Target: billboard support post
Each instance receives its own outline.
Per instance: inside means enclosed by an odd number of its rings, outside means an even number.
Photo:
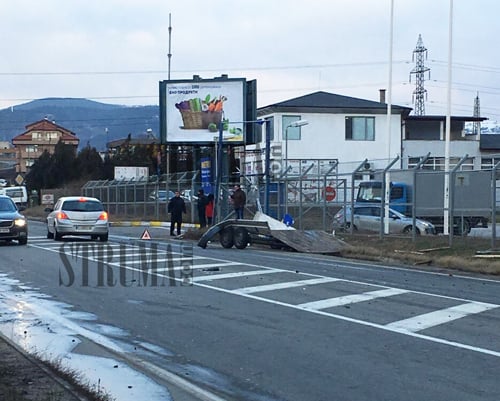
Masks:
[[[219,131],[218,140],[216,146],[217,149],[216,154],[217,159],[216,166],[215,188],[214,201],[215,205],[214,206],[215,214],[214,219],[214,223],[220,222],[221,208],[220,200],[222,200],[220,194],[221,185],[222,177],[222,173],[223,161],[222,163],[223,153],[222,151],[223,147],[223,127],[224,123],[221,121],[219,124]]]

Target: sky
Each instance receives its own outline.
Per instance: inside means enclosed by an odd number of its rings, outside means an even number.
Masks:
[[[413,107],[415,82],[413,54],[420,34],[427,51],[425,82],[426,95],[425,115],[446,115],[448,100],[448,66],[450,43],[450,4],[453,4],[451,60],[451,115],[472,116],[475,97],[479,95],[481,116],[500,121],[500,54],[498,50],[500,3],[495,0],[393,0],[393,38],[391,47],[391,0],[262,0],[244,1],[214,0],[210,2],[195,0],[17,0],[0,2],[0,34],[2,38],[0,64],[0,108],[9,108],[32,100],[50,97],[85,98],[105,103],[129,105],[158,105],[158,81],[170,79],[191,79],[194,74],[209,79],[226,73],[231,78],[257,79],[258,107],[321,91],[378,101],[379,89],[391,87],[392,104]],[[172,55],[168,64],[169,42]],[[172,29],[169,37],[169,18]]]

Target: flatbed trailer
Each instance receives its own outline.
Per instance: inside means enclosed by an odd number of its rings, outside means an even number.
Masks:
[[[309,253],[332,254],[338,253],[344,248],[346,244],[332,235],[320,230],[297,230],[261,213],[257,213],[253,220],[237,219],[225,220],[211,227],[203,234],[197,245],[205,249],[210,241],[218,234],[220,244],[225,248],[230,248],[234,246],[239,249],[244,249],[250,244],[254,243],[267,244],[274,249],[291,249],[300,252]]]

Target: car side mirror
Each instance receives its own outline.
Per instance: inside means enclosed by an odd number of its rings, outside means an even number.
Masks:
[[[48,207],[44,209],[44,212],[49,213],[53,211],[53,209]]]
[[[18,206],[18,211],[22,211],[26,210],[26,207],[24,206]]]

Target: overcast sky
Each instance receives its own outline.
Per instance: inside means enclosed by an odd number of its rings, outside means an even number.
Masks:
[[[172,51],[170,79],[190,79],[194,73],[206,79],[227,73],[232,78],[257,79],[259,107],[321,90],[338,94],[378,101],[380,88],[389,88],[390,0],[262,0],[244,1],[214,0],[210,2],[198,0],[169,1],[163,0],[5,0],[0,3],[1,56],[0,61],[0,109],[47,97],[86,98],[106,103],[134,105],[158,105],[158,81],[168,79],[169,13],[172,25],[171,47]],[[473,115],[474,98],[479,91],[482,116],[500,121],[500,53],[498,49],[500,34],[500,2],[496,0],[453,0],[453,26],[452,115]],[[426,114],[445,114],[447,109],[448,50],[450,0],[394,0],[393,82],[392,104],[412,107],[412,93],[415,88],[415,77],[409,82],[410,72],[415,66],[412,57],[420,33],[428,53],[425,87],[427,91]]]

